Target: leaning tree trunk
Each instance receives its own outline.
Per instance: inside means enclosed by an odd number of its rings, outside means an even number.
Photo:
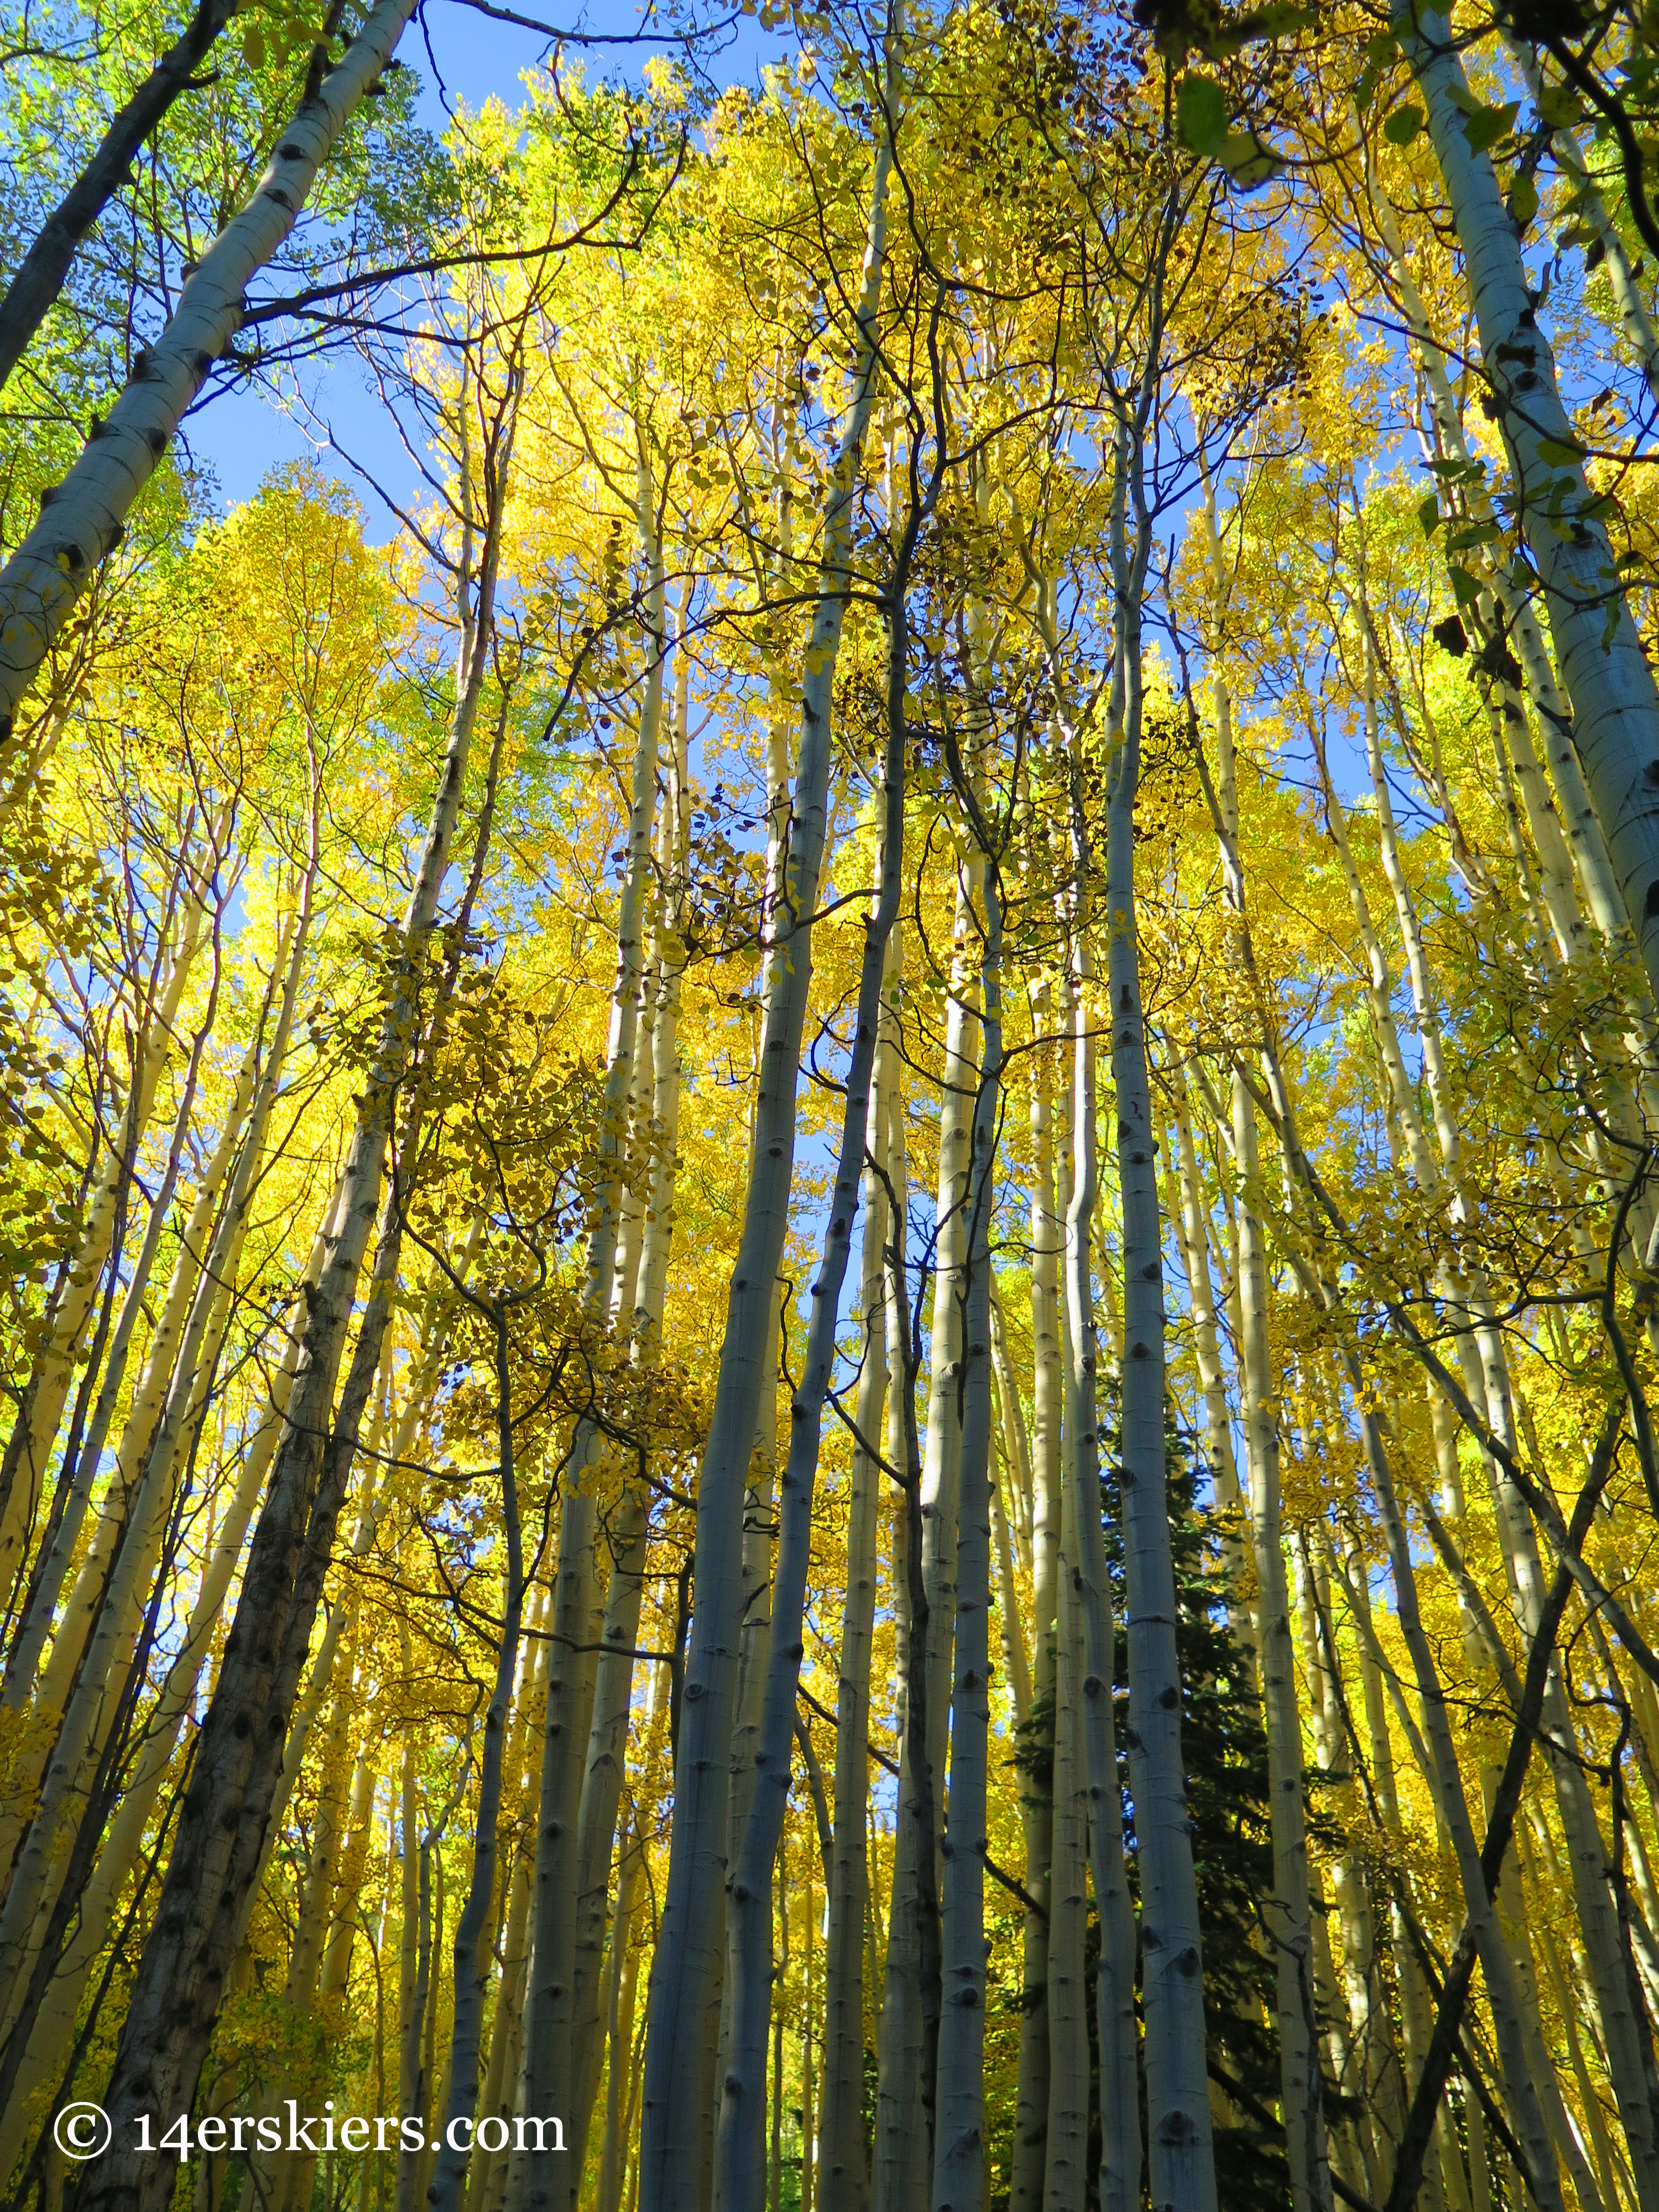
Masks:
[[[873,333],[884,264],[890,137],[884,131],[877,147],[850,404],[830,479],[813,628],[805,656],[788,900],[781,924],[789,951],[782,987],[767,1006],[754,1158],[697,1499],[695,1611],[682,1706],[670,1865],[648,1999],[639,2192],[643,2212],[697,2212],[705,2029],[716,1977],[739,1607],[744,1490],[764,1386],[768,1323],[786,1231],[795,1147],[795,1095],[811,967],[811,931],[826,833],[832,687],[848,602],[854,500],[878,370]]]
[[[1445,16],[1420,0],[1407,0],[1395,10],[1395,26],[1427,107],[1429,131],[1448,191],[1480,334],[1482,375],[1493,398],[1513,476],[1523,535],[1544,584],[1559,666],[1573,714],[1577,747],[1650,981],[1659,998],[1659,790],[1645,772],[1659,754],[1659,696],[1623,589],[1607,585],[1615,568],[1606,531],[1585,477],[1582,450],[1559,397],[1553,355],[1538,324],[1514,227],[1510,222],[1490,155],[1472,150],[1465,125],[1474,101]]]
[[[368,1072],[346,1164],[340,1226],[309,1307],[301,1358],[213,1698],[202,1724],[166,1879],[137,1974],[106,2100],[114,2125],[112,2150],[85,2171],[76,2197],[77,2212],[161,2212],[171,2179],[137,2148],[138,2114],[190,2109],[228,1969],[241,1941],[282,1768],[287,1723],[307,1650],[350,1454],[333,1435],[334,1389],[378,1200],[394,1103],[408,1066],[428,942],[448,860],[487,665],[505,477],[499,470],[490,483],[489,526],[474,596],[464,605],[463,653],[449,742],[373,1062]],[[386,0],[344,66],[356,97],[367,79],[368,40],[378,68],[403,21],[402,0]],[[319,121],[307,139],[321,156],[344,113],[325,138]]]
[[[63,289],[76,248],[125,184],[130,182],[131,163],[193,76],[234,12],[235,0],[199,0],[191,21],[116,114],[74,184],[43,223],[0,301],[0,388],[3,386]]]
[[[16,709],[98,566],[122,539],[125,520],[210,373],[241,325],[246,289],[286,242],[317,175],[369,88],[379,82],[413,10],[413,0],[380,0],[342,59],[290,116],[254,195],[218,234],[183,288],[176,308],[154,345],[134,357],[129,382],[0,575],[0,763],[10,746]],[[112,2157],[82,2183],[82,2201],[100,2193],[115,2163]]]

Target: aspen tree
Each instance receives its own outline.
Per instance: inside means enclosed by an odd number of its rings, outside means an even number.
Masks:
[[[1429,131],[1449,197],[1480,338],[1483,377],[1495,401],[1519,503],[1522,532],[1544,586],[1562,682],[1572,710],[1577,747],[1651,988],[1659,994],[1659,793],[1651,804],[1636,796],[1646,760],[1659,755],[1659,697],[1620,588],[1606,534],[1585,483],[1581,450],[1559,397],[1553,356],[1529,299],[1517,240],[1507,217],[1489,154],[1472,149],[1463,122],[1473,99],[1444,15],[1413,2],[1394,15],[1395,28],[1427,106]],[[1544,518],[1551,503],[1568,520],[1564,538]]]
[[[1145,2011],[1148,2148],[1153,2208],[1213,2206],[1216,2189],[1206,2075],[1201,1948],[1181,1745],[1181,1686],[1164,1466],[1165,1324],[1163,1307],[1162,1239],[1137,938],[1133,830],[1142,742],[1141,602],[1152,533],[1146,506],[1144,439],[1157,389],[1158,331],[1133,404],[1116,398],[1111,555],[1119,672],[1115,675],[1105,892],[1109,916],[1108,1017],[1117,1119],[1117,1160],[1123,1212],[1124,1340],[1121,1413],[1129,1668],[1129,1753],[1142,1886],[1140,1942]],[[1294,2108],[1287,2111],[1287,2136],[1297,2124]]]
[[[1060,1504],[1060,1406],[1058,1270],[1061,1238],[1054,1199],[1052,1127],[1053,1048],[1045,1034],[1050,1019],[1051,986],[1040,976],[1030,1000],[1032,1051],[1030,1121],[1033,1154],[1031,1215],[1031,1313],[1034,1348],[1032,1382],[1031,1654],[1033,1735],[1026,1739],[1021,1766],[1021,1813],[1026,1847],[1025,1886],[1035,1903],[1024,1916],[1018,2084],[1011,2185],[1011,2212],[1036,2212],[1042,2195],[1049,2093],[1048,1962],[1050,1933],[1049,1875],[1055,1796],[1042,1789],[1036,1775],[1040,1741],[1052,1760],[1055,1713],[1054,1638]]]
[[[226,1972],[240,1943],[279,1774],[284,1736],[350,1457],[330,1439],[335,1385],[353,1297],[376,1212],[394,1095],[405,1068],[422,957],[434,921],[483,684],[493,616],[510,433],[501,417],[485,460],[483,541],[460,577],[462,653],[447,749],[418,874],[403,926],[402,945],[346,1168],[341,1223],[311,1302],[305,1340],[219,1680],[200,1736],[161,1897],[128,2011],[109,2095],[119,2146],[82,2179],[80,2203],[89,2212],[102,2205],[155,2204],[165,2178],[136,2148],[135,2113],[185,2107],[194,2091]]]
[[[963,1316],[958,1553],[951,1709],[949,1814],[943,1842],[942,1978],[938,2063],[938,2110],[932,2197],[934,2212],[978,2212],[985,2197],[984,2058],[986,1990],[983,1899],[989,1692],[990,1485],[994,1481],[990,1328],[991,1223],[998,1125],[1000,1120],[1002,923],[996,858],[988,850],[983,880],[982,1063],[974,1105]],[[970,769],[959,779],[982,850],[989,844]]]
[[[642,1484],[628,1485],[612,1534],[612,1565],[596,1674],[594,1710],[578,1816],[574,2106],[567,2127],[573,2165],[581,2160],[598,2083],[600,2055],[597,1955],[602,1938],[623,1771],[623,1755],[645,1577],[649,1499]],[[649,1062],[636,1070],[636,1087],[650,1095],[647,1194],[635,1278],[628,1285],[625,1315],[635,1335],[635,1358],[645,1364],[659,1357],[667,1269],[673,1225],[680,1109],[679,1001],[686,950],[682,932],[690,840],[688,742],[690,669],[684,629],[691,586],[689,577],[683,591],[665,811],[661,826],[663,890],[658,901],[652,954],[641,988],[655,997]]]
[[[337,64],[327,70],[292,114],[252,195],[221,231],[185,283],[169,320],[155,343],[135,356],[130,380],[36,525],[0,570],[0,745],[10,744],[17,710],[83,590],[124,534],[125,520],[210,373],[242,324],[246,288],[285,244],[321,167],[370,87],[380,81],[413,10],[409,0],[379,0]]]
[[[863,2130],[865,1954],[870,1880],[866,1812],[871,1689],[871,1648],[876,1597],[877,1531],[884,1473],[881,1443],[888,1389],[889,1341],[884,1261],[889,1237],[887,1175],[898,1038],[895,1007],[901,939],[896,921],[889,936],[866,1140],[859,1310],[863,1334],[849,1488],[846,1607],[838,1668],[833,1851],[826,1951],[825,2050],[819,2192],[820,2212],[866,2212],[869,2182]]]
[[[727,1976],[732,1999],[731,2039],[725,2054],[716,2166],[717,2193],[724,2212],[758,2212],[761,2194],[763,2039],[771,1986],[769,1942],[772,1872],[783,1821],[795,1723],[813,1496],[821,1445],[823,1408],[834,1369],[840,1295],[849,1260],[872,1099],[888,943],[898,915],[904,866],[908,632],[904,599],[917,541],[934,501],[945,462],[941,454],[924,489],[913,447],[908,509],[884,601],[888,628],[887,731],[882,771],[879,893],[866,928],[834,1196],[816,1277],[800,1377],[791,1404],[789,1444],[781,1483],[781,1510],[769,1646],[754,1792],[729,1890]]]
[[[825,505],[815,612],[806,659],[787,912],[780,926],[790,972],[767,1008],[755,1156],[698,1497],[696,1612],[687,1668],[668,1881],[647,2007],[640,2191],[645,2212],[694,2207],[697,2164],[692,2143],[701,2107],[698,2050],[715,1971],[715,1923],[732,1705],[742,1492],[764,1380],[757,1354],[757,1318],[769,1310],[781,1247],[794,1151],[794,1096],[811,966],[811,933],[825,833],[831,684],[844,622],[852,505],[875,387],[874,332],[882,283],[899,18],[890,18],[886,124],[878,137],[849,405],[843,419]]]
[[[570,1905],[578,1887],[579,1833],[584,1770],[597,1685],[599,1601],[595,1577],[596,1484],[592,1470],[602,1444],[591,1418],[578,1425],[562,1494],[538,1809],[531,1986],[524,2018],[526,2114],[564,2124],[574,2118],[576,1928]],[[626,835],[626,860],[617,935],[617,969],[611,991],[600,1153],[605,1170],[588,1237],[582,1296],[585,1314],[595,1323],[609,1317],[624,1192],[623,1151],[628,1102],[634,1078],[660,744],[666,645],[666,591],[655,468],[643,421],[633,424],[635,465],[635,518],[649,580],[642,630],[646,659]],[[544,2208],[575,2185],[567,2166],[551,2154],[518,2157],[509,2185],[509,2204]]]

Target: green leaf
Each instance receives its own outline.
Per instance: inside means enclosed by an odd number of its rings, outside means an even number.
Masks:
[[[1544,88],[1538,99],[1537,108],[1541,120],[1553,130],[1571,129],[1580,119],[1582,111],[1577,94],[1570,87],[1552,85]]]
[[[262,70],[265,67],[267,57],[266,44],[264,32],[258,23],[250,23],[244,31],[241,43],[244,58],[251,70]]]
[[[1212,77],[1188,73],[1180,79],[1176,88],[1176,131],[1182,143],[1195,154],[1212,157],[1219,154],[1228,137],[1227,102],[1222,86]]]
[[[1480,597],[1480,586],[1468,571],[1459,563],[1452,562],[1449,566],[1449,575],[1456,601],[1460,608],[1467,610],[1476,605]]]
[[[1539,204],[1539,195],[1536,185],[1532,176],[1524,173],[1516,175],[1510,196],[1510,208],[1516,222],[1523,231],[1537,214]]]
[[[1577,447],[1549,437],[1540,437],[1538,441],[1538,449],[1540,458],[1552,466],[1575,466],[1582,461],[1583,454]]]
[[[1258,188],[1281,173],[1285,165],[1284,157],[1254,131],[1249,130],[1231,134],[1222,144],[1217,157],[1237,189],[1249,191]]]
[[[1382,124],[1382,136],[1387,142],[1397,147],[1404,147],[1412,143],[1424,127],[1425,118],[1424,112],[1414,105],[1408,105],[1394,111]]]
[[[1466,139],[1472,152],[1478,153],[1487,150],[1510,133],[1518,110],[1518,102],[1510,101],[1499,107],[1485,106],[1467,116],[1463,126]]]
[[[1442,520],[1436,495],[1431,492],[1420,501],[1417,510],[1420,526],[1425,537],[1431,537]]]

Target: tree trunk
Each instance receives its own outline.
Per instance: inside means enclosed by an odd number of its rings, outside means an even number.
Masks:
[[[1129,1761],[1141,1880],[1141,1945],[1151,2201],[1155,2211],[1212,2212],[1216,2194],[1208,2091],[1200,1939],[1181,1742],[1182,1685],[1165,1479],[1165,1351],[1160,1216],[1137,939],[1134,823],[1141,739],[1140,598],[1152,527],[1142,509],[1142,431],[1124,410],[1119,421],[1112,557],[1122,704],[1119,754],[1110,785],[1106,884],[1109,926],[1107,1011],[1117,1115],[1117,1158],[1123,1218],[1124,1337],[1121,1413],[1129,1686]],[[1123,506],[1133,499],[1137,518],[1135,556],[1127,545]],[[1079,1189],[1091,1165],[1079,1156],[1075,1171]],[[1287,2137],[1296,2132],[1296,2108],[1286,2103]],[[1080,1231],[1069,1245],[1078,1267]],[[1301,2203],[1325,2203],[1328,2191]]]
[[[6,647],[0,669],[0,763],[11,743],[16,710],[98,565],[121,539],[125,520],[213,367],[240,326],[246,289],[289,237],[313,182],[368,88],[380,80],[413,10],[410,0],[380,0],[341,60],[289,117],[255,193],[220,233],[182,289],[177,306],[155,344],[134,358],[131,379],[35,525],[0,573],[0,624]],[[80,2203],[101,2191],[113,2159],[81,2182]]]
[[[720,2212],[760,2212],[764,2182],[763,2099],[766,2029],[770,2002],[771,1885],[786,1805],[795,1728],[813,1504],[825,1397],[833,1380],[841,1291],[848,1264],[871,1111],[888,940],[898,914],[902,878],[906,747],[904,703],[907,654],[904,595],[922,512],[912,510],[887,598],[890,659],[879,896],[866,925],[836,1180],[811,1304],[799,1382],[792,1403],[789,1447],[783,1474],[770,1640],[753,1799],[729,1888],[727,1979],[732,2002],[731,2033],[722,2081],[715,2185]]]
[[[994,875],[988,868],[984,880],[982,1066],[973,1111],[967,1253],[957,1566],[951,1715],[949,1816],[944,1839],[943,1947],[938,2068],[938,2119],[933,2181],[933,2212],[981,2212],[985,2194],[984,2064],[986,1959],[983,1901],[988,1748],[991,1453],[990,1240],[1001,1071],[1000,973],[1002,942],[1000,898]]]
[[[1577,440],[1559,398],[1553,353],[1536,320],[1515,230],[1508,218],[1490,155],[1470,149],[1462,105],[1473,99],[1445,17],[1420,0],[1396,8],[1394,25],[1424,97],[1430,133],[1450,199],[1480,334],[1483,376],[1496,403],[1520,507],[1522,532],[1545,586],[1557,659],[1573,715],[1577,750],[1650,982],[1659,998],[1659,789],[1645,780],[1645,767],[1659,755],[1659,698],[1623,590],[1606,587],[1613,564],[1608,542],[1586,483]]]
[[[824,2078],[820,2124],[820,2212],[866,2212],[870,2188],[864,2137],[864,1962],[869,1887],[866,1819],[871,1656],[875,1600],[877,1528],[884,1478],[879,1463],[888,1379],[888,1346],[884,1260],[889,1237],[887,1172],[896,1023],[890,1006],[896,975],[896,933],[889,937],[882,1009],[866,1141],[860,1301],[863,1335],[849,1488],[846,1602],[839,1655],[834,1823],[826,1960]]]
[[[347,1159],[340,1227],[310,1304],[301,1357],[213,1699],[204,1721],[162,1893],[137,1975],[107,2096],[116,2147],[82,2172],[76,2212],[160,2212],[172,2184],[159,2161],[137,2150],[137,2114],[189,2109],[228,1968],[240,1942],[265,1842],[295,1690],[305,1659],[362,1406],[374,1376],[353,1373],[337,1425],[332,1419],[335,1385],[377,1203],[393,1103],[406,1071],[425,957],[447,862],[487,663],[504,479],[499,471],[489,486],[489,529],[473,599],[465,605],[461,670],[444,769],[402,934],[403,943]],[[383,41],[402,27],[401,0],[386,0],[342,69],[353,104]],[[326,149],[320,122],[307,142]]]
[[[648,1998],[639,2191],[644,2212],[696,2212],[703,2039],[716,1975],[739,1599],[744,1488],[764,1385],[763,1350],[786,1228],[795,1146],[795,1094],[811,964],[811,930],[826,830],[832,682],[847,608],[852,509],[878,368],[872,336],[882,280],[890,142],[884,134],[877,148],[852,394],[826,500],[815,617],[806,656],[787,909],[780,918],[787,973],[767,1008],[755,1153],[698,1494],[694,1620],[682,1712],[668,1881]]]
[[[0,387],[3,386],[64,287],[76,250],[122,186],[131,181],[131,166],[220,36],[233,12],[234,0],[200,0],[187,27],[111,120],[104,137],[71,187],[41,227],[0,301]]]

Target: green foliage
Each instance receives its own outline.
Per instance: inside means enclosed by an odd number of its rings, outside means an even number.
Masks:
[[[1210,2057],[1259,2106],[1273,2110],[1279,2094],[1277,2040],[1270,2027],[1275,2000],[1273,1965],[1261,1937],[1259,1902],[1273,1893],[1267,1737],[1248,1660],[1228,1623],[1222,1544],[1228,1531],[1220,1514],[1198,1505],[1202,1461],[1171,1404],[1166,1411],[1166,1473],[1182,1692],[1182,1750],[1199,1902]],[[1115,1408],[1109,1396],[1103,1410],[1102,1506],[1116,1636],[1115,1683],[1128,1877],[1138,1900],[1139,1877],[1127,1748],[1127,1599]],[[1215,2129],[1217,2172],[1227,2175],[1228,2212],[1281,2212],[1289,2191],[1281,2137],[1243,2113]],[[1098,1944],[1097,1925],[1091,1917],[1091,1941]]]

